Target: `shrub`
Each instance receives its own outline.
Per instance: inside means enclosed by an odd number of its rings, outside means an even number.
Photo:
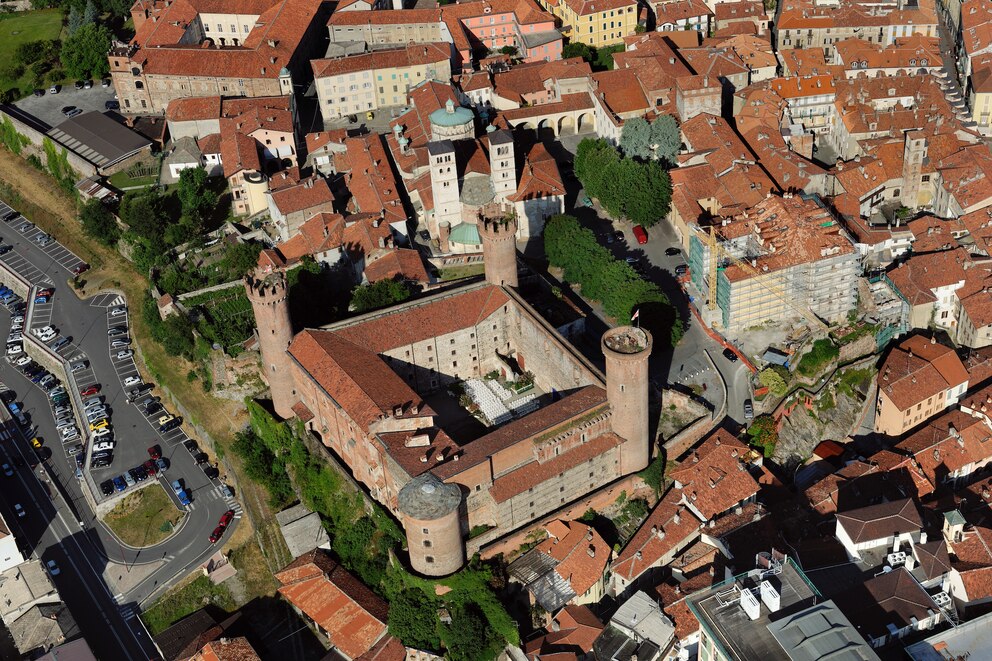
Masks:
[[[811,350],[807,353],[803,355],[797,368],[798,372],[807,377],[811,377],[815,376],[829,363],[833,360],[839,357],[839,349],[828,337],[814,342]]]

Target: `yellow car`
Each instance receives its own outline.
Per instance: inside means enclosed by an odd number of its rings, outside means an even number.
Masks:
[[[166,424],[172,421],[175,417],[171,415],[165,415],[161,416],[158,420],[158,425],[161,426]]]
[[[43,444],[41,439],[39,437],[35,437],[31,439],[31,443],[34,448],[39,449],[41,448]]]
[[[90,431],[95,431],[103,428],[108,427],[109,423],[107,419],[104,418],[93,423],[89,425]]]

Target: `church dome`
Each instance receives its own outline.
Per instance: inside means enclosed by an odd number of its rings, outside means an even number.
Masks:
[[[473,122],[474,116],[472,111],[466,108],[459,106],[455,106],[451,100],[448,100],[445,107],[432,112],[429,117],[431,124],[443,127],[458,127]]]

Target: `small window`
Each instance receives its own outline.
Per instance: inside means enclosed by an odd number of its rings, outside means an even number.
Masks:
[[[426,555],[425,560],[428,564],[433,564],[434,562],[434,557],[432,556],[427,556]]]
[[[432,546],[432,542],[429,540],[423,540],[423,546],[426,548],[431,548]]]
[[[455,343],[455,339],[453,338],[452,337],[449,341],[449,344],[453,345]]]
[[[422,533],[425,534],[429,534],[429,529],[427,528],[422,528]]]

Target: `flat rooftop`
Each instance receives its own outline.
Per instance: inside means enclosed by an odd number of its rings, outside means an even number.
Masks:
[[[687,598],[688,605],[709,635],[718,640],[730,658],[742,661],[765,661],[782,657],[783,649],[769,629],[770,624],[815,604],[821,597],[787,557],[779,566],[781,571],[756,569],[705,591],[694,594]],[[779,608],[773,613],[761,599],[760,588],[762,581],[767,581],[779,595]],[[752,620],[741,605],[741,591],[749,592],[758,602],[758,617]]]
[[[905,647],[905,654],[914,661],[945,661],[949,658],[982,658],[992,646],[992,612],[953,628],[931,636],[921,641]]]

